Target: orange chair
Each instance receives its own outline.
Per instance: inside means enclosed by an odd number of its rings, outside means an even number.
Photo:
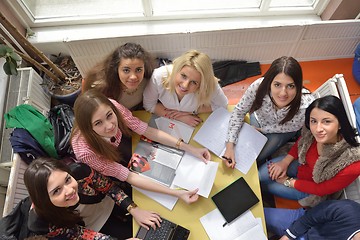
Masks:
[[[303,207],[297,202],[299,201],[291,200],[287,199],[275,196],[274,195],[275,203],[276,208],[280,208],[293,209],[297,209]]]

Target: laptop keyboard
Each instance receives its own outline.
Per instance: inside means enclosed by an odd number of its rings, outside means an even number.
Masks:
[[[146,235],[147,236],[143,239],[146,240],[167,240],[173,231],[176,226],[177,225],[165,219],[163,219],[162,223],[161,221],[161,226],[160,228],[156,228],[156,230],[155,230],[152,228],[150,228],[150,229]]]

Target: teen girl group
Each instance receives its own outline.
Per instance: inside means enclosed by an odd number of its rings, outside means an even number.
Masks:
[[[131,111],[142,107],[152,113],[180,121],[195,127],[203,120],[196,114],[210,112],[220,107],[227,107],[228,102],[213,72],[211,59],[205,54],[195,50],[189,51],[174,60],[172,64],[155,69],[151,55],[136,43],[126,43],[118,48],[86,76],[82,93],[74,104],[75,124],[72,135],[72,146],[78,162],[68,165],[54,159],[37,159],[25,171],[24,180],[33,204],[30,213],[28,228],[35,234],[49,238],[86,239],[132,239],[131,222],[124,213],[130,213],[138,224],[147,228],[155,228],[161,225],[161,219],[158,213],[140,208],[131,199],[124,182],[140,188],[177,196],[188,204],[198,200],[197,189],[190,191],[169,189],[131,172],[122,163],[129,161],[126,149],[130,147],[122,144],[133,132],[158,142],[190,152],[204,162],[211,160],[208,149],[194,147],[159,130],[153,128],[132,115]],[[337,97],[329,96],[310,101],[302,94],[303,84],[302,68],[294,58],[284,56],[275,60],[263,77],[252,83],[232,112],[227,135],[225,158],[233,161],[222,161],[230,168],[234,168],[237,160],[234,153],[234,145],[239,144],[237,138],[246,114],[250,113],[250,123],[269,139],[257,160],[262,190],[284,198],[297,200],[305,207],[313,207],[313,209],[290,214],[272,209],[265,209],[266,222],[269,230],[286,240],[301,237],[308,239],[327,239],[309,223],[303,232],[291,232],[291,225],[297,218],[304,217],[319,204],[330,198],[337,198],[341,191],[360,175],[360,153],[354,130],[347,119],[343,104]],[[300,132],[301,136],[286,156],[270,159],[272,154]],[[359,216],[356,223],[338,233],[338,239],[354,239],[360,230]],[[275,218],[281,214],[281,223]]]

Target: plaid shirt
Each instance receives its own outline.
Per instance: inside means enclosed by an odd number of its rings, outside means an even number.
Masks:
[[[77,160],[84,163],[88,165],[95,170],[106,176],[115,177],[121,181],[125,181],[128,178],[129,170],[118,162],[114,162],[99,155],[94,152],[86,141],[82,134],[79,132],[72,138],[72,146]],[[140,135],[144,134],[148,126],[148,124],[133,116],[130,110],[129,110],[114,100],[110,99],[124,119],[125,123],[131,130]],[[116,141],[112,143],[110,142],[113,146],[118,147],[121,141],[122,133],[119,128],[115,137]]]

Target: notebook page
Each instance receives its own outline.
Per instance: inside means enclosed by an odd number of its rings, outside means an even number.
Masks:
[[[244,123],[239,133],[238,141],[235,147],[235,155],[236,163],[235,168],[242,172],[242,173],[247,174],[252,165],[255,161],[265,144],[267,140],[265,136],[250,125],[246,123]]]
[[[197,142],[205,147],[220,158],[225,149],[225,143],[228,125],[231,113],[224,108],[219,108],[213,111],[196,134],[193,139]]]

